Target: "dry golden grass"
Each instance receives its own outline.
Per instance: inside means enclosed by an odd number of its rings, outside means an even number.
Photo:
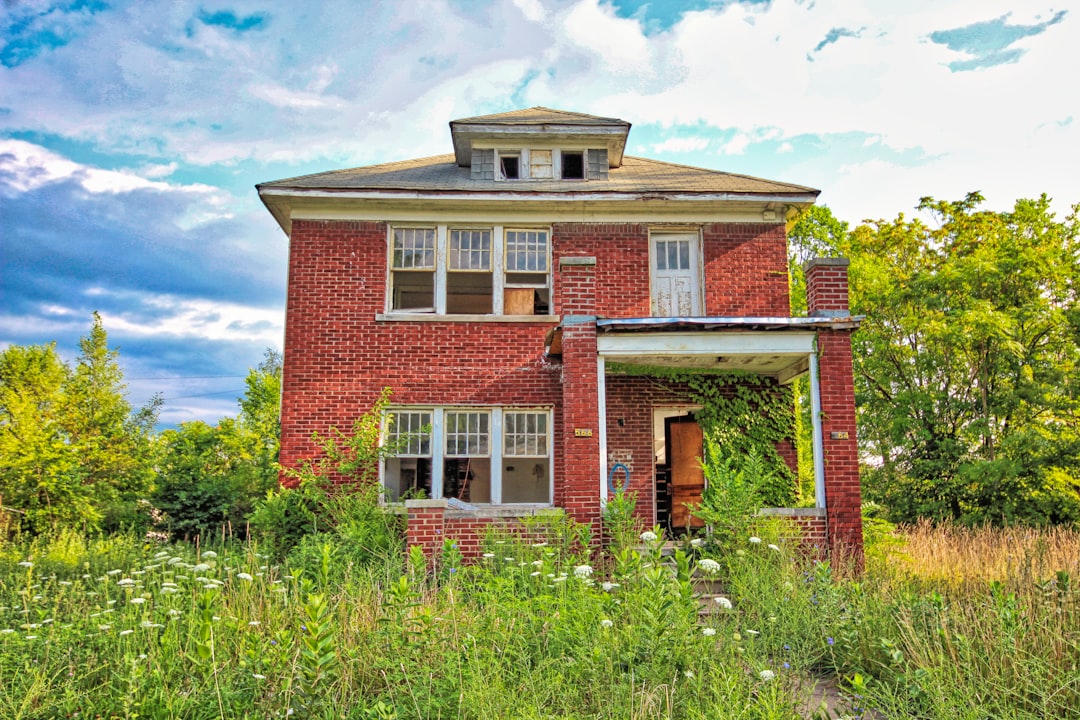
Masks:
[[[1003,581],[1045,580],[1053,577],[1060,571],[1068,572],[1074,579],[1080,577],[1080,531],[1064,527],[1042,528],[970,528],[961,526],[920,523],[900,529],[900,535],[905,541],[901,551],[892,557],[898,568],[922,579],[961,583],[967,581]]]

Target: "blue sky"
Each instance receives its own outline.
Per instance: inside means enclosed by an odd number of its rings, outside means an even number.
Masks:
[[[910,214],[922,195],[954,200],[979,189],[995,209],[1047,192],[1062,217],[1080,198],[1080,86],[1072,75],[1080,64],[1080,7],[1065,3],[940,0],[826,2],[822,0],[640,2],[636,0],[441,0],[372,2],[138,2],[5,0],[0,15],[0,345],[52,342],[70,360],[96,309],[121,355],[133,403],[162,393],[165,424],[234,414],[244,375],[269,347],[281,348],[287,240],[258,201],[253,184],[316,171],[450,152],[448,120],[536,105],[623,118],[634,124],[627,153],[814,186],[838,216],[850,221]]]

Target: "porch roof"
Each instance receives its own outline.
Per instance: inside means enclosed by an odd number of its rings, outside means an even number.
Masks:
[[[839,317],[668,317],[597,319],[597,352],[606,362],[708,370],[741,371],[773,377],[780,383],[786,383],[808,371],[810,354],[815,351],[816,331],[822,329],[855,329],[863,316]]]

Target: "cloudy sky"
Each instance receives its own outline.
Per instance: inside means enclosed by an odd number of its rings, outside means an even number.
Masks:
[[[71,360],[97,309],[124,366],[134,404],[159,391],[165,399],[164,424],[233,414],[246,370],[282,341],[287,241],[258,200],[253,184],[323,170],[450,152],[448,120],[536,105],[622,118],[633,123],[627,153],[814,186],[837,215],[849,221],[909,214],[921,195],[953,200],[980,189],[992,208],[1007,208],[1015,199],[1048,193],[1062,217],[1080,196],[1080,4],[1073,0],[862,0],[688,0],[681,2],[626,0],[392,0],[387,2],[0,0],[0,345],[52,342]]]

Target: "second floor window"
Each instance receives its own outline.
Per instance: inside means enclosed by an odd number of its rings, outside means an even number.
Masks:
[[[391,230],[388,310],[392,312],[427,313],[457,315],[546,315],[550,313],[550,234],[548,228],[517,228],[497,226],[482,228],[436,226],[432,227],[396,227]]]

